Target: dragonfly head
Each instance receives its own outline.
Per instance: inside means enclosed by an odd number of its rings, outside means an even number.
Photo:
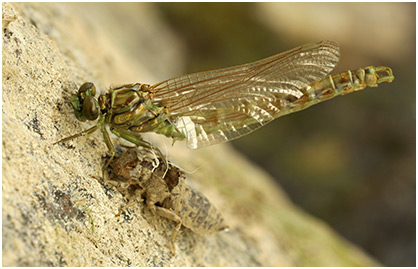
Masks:
[[[79,89],[77,94],[73,94],[71,97],[71,102],[76,116],[78,120],[82,121],[91,120],[95,120],[99,117],[100,111],[99,105],[97,100],[95,97],[96,89],[94,84],[90,82],[85,82],[87,83],[82,84]]]

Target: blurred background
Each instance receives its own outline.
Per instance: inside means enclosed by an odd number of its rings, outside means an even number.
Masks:
[[[66,49],[66,44],[59,44],[69,57],[76,57],[82,68],[92,73],[103,69],[104,79],[98,88],[132,82],[155,83],[179,75],[246,63],[273,55],[306,43],[328,39],[340,42],[340,62],[333,73],[374,65],[382,65],[392,67],[395,77],[394,81],[325,102],[303,111],[282,117],[251,134],[229,143],[273,176],[279,185],[284,188],[295,204],[329,224],[342,235],[387,266],[415,266],[416,254],[416,215],[415,146],[416,32],[416,3],[146,3],[108,4],[79,4],[92,22],[99,15],[107,21],[106,25],[92,26],[88,33],[97,38],[95,44],[84,44],[82,35],[76,42],[93,56],[88,59],[74,47]],[[138,61],[147,67],[142,70],[129,68],[130,64],[114,56],[113,50],[122,50],[132,62]],[[46,25],[42,27],[51,36],[58,34],[52,26]],[[124,31],[138,34],[127,39]],[[135,21],[130,17],[123,20],[133,12],[137,15]],[[103,36],[111,36],[113,40],[99,39]],[[111,32],[107,35],[99,35],[100,31]],[[66,12],[64,4],[61,12]]]
[[[309,42],[330,39],[340,43],[341,60],[334,73],[371,65],[384,65],[392,68],[395,76],[394,82],[335,99],[281,118],[249,135],[232,142],[233,146],[270,173],[285,190],[296,204],[328,223],[346,238],[358,245],[387,266],[415,266],[416,238],[415,126],[416,22],[415,3],[174,3],[155,4],[163,19],[181,41],[185,63],[184,69],[179,69],[178,75],[245,63],[263,58]]]

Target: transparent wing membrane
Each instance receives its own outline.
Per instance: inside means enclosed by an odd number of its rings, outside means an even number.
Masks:
[[[169,119],[186,137],[188,148],[198,148],[234,139],[253,131],[279,116],[290,113],[291,108],[299,104],[294,102],[307,94],[306,89],[310,84],[323,78],[333,70],[339,59],[339,48],[337,43],[332,41],[323,41],[316,43],[307,44],[273,56],[254,62],[237,66],[176,77],[151,86],[153,101],[160,106],[166,108]]]

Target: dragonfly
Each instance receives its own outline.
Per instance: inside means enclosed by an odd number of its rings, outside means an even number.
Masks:
[[[319,42],[306,44],[261,60],[241,65],[175,77],[153,85],[136,83],[114,88],[96,98],[96,88],[93,83],[87,82],[81,85],[77,93],[71,96],[71,102],[76,118],[80,121],[97,121],[94,126],[77,134],[63,138],[53,144],[64,142],[100,130],[111,156],[107,163],[103,166],[103,172],[114,158],[115,150],[108,131],[136,145],[154,150],[161,156],[159,149],[142,138],[141,133],[153,132],[173,139],[173,142],[185,140],[188,147],[194,149],[232,140],[245,135],[281,116],[301,110],[334,97],[365,89],[367,87],[376,87],[383,82],[392,82],[394,78],[391,68],[383,66],[371,66],[329,75],[339,61],[339,47],[337,42],[324,40]]]

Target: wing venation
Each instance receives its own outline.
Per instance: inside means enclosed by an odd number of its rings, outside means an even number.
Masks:
[[[287,114],[286,110],[295,105],[294,101],[298,99],[304,95],[304,91],[311,83],[321,79],[333,70],[339,59],[339,48],[337,43],[333,41],[323,41],[316,43],[310,43],[258,61],[242,65],[176,77],[151,86],[153,93],[153,100],[160,106],[166,107],[169,119],[176,127],[186,135],[188,148],[198,148],[234,139],[249,133],[282,115]]]

